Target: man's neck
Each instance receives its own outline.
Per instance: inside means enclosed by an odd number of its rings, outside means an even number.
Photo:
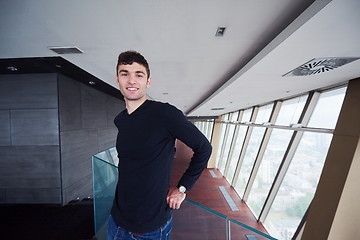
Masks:
[[[126,107],[128,114],[131,114],[133,112],[144,103],[147,99],[148,98],[142,98],[144,99],[134,100],[129,100],[125,99]]]

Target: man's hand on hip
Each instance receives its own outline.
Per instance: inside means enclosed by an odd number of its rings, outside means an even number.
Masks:
[[[166,199],[168,204],[170,208],[175,209],[179,209],[181,204],[184,200],[186,196],[186,194],[179,191],[177,187],[170,187],[169,191],[168,192],[167,199]]]

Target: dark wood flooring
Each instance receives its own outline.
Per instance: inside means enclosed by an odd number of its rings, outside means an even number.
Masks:
[[[195,185],[191,191],[187,192],[187,198],[191,200],[239,222],[246,224],[248,226],[266,234],[267,233],[262,224],[258,222],[247,206],[240,198],[235,191],[217,169],[209,169],[205,169]],[[176,210],[173,215],[180,219],[184,219],[180,221],[174,218],[174,229],[172,237],[173,240],[184,239],[224,239],[224,235],[226,227],[225,222],[219,217],[197,208],[192,204],[185,202],[180,210]],[[177,149],[173,167],[173,176],[171,182],[175,186],[189,164],[192,154],[192,150],[182,143],[178,141],[176,145]],[[245,235],[250,234],[256,235],[257,239],[268,239],[251,232],[235,224],[231,223],[231,231],[232,239],[246,239]],[[228,204],[221,192],[218,186],[224,186],[240,211],[233,211]],[[195,232],[202,228],[205,223],[207,226],[209,236],[205,236],[198,238],[190,233]],[[183,230],[177,225],[189,225],[188,222],[194,222],[193,230],[187,226]],[[210,170],[211,170],[218,176],[215,178],[211,175]],[[236,236],[240,229],[242,230],[241,236]],[[200,221],[194,220],[199,215]],[[212,218],[211,220],[203,222],[207,218]],[[177,233],[178,229],[181,233]]]

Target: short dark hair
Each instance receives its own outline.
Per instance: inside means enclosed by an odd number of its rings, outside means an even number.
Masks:
[[[134,63],[134,62],[144,66],[146,69],[148,79],[150,76],[150,70],[149,65],[146,59],[139,53],[135,51],[131,50],[127,51],[126,51],[119,54],[116,69],[116,74],[118,74],[118,69],[120,65],[130,65]]]

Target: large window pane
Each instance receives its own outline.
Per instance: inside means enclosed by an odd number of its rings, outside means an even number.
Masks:
[[[217,166],[218,165],[221,159],[220,160],[221,150],[223,146],[224,140],[225,135],[226,125],[225,123],[221,123],[221,127],[220,134],[219,144],[217,150],[218,148],[216,159]],[[224,120],[228,120],[229,114],[225,114],[223,118]]]
[[[266,128],[264,127],[254,127],[251,134],[249,144],[247,147],[243,161],[240,167],[240,171],[239,176],[235,184],[235,188],[238,193],[242,198],[249,178],[259,150]],[[259,123],[268,122],[270,117],[272,108],[272,104],[261,106],[256,117],[255,122]]]
[[[212,121],[207,122],[207,135],[206,135],[209,141],[211,142],[212,140],[212,135],[214,123],[214,120],[210,120]]]
[[[302,138],[279,190],[275,198],[274,202],[264,223],[272,236],[284,240],[290,240],[297,228],[314,195],[324,163],[332,137],[331,134],[309,132],[305,132],[302,137]]]
[[[242,125],[238,128],[238,134],[236,139],[235,142],[234,150],[229,161],[229,167],[226,175],[226,179],[231,183],[234,176],[234,175],[238,161],[243,144],[248,126]]]
[[[237,125],[228,123],[227,128],[228,133],[225,140],[224,150],[221,162],[220,161],[220,165],[218,168],[223,175],[225,168],[229,153],[230,148],[234,133],[235,127]],[[240,112],[235,112],[231,114],[230,121],[233,122],[237,121],[237,120],[239,113]]]
[[[257,217],[259,217],[262,208],[268,195],[285,153],[292,135],[293,131],[289,130],[273,129],[271,136],[260,165],[251,190],[247,203]]]
[[[249,122],[251,118],[252,112],[252,110],[254,109],[250,108],[245,110],[241,119],[240,122],[245,123],[245,122]]]
[[[226,179],[231,183],[234,176],[234,175],[239,158],[243,144],[248,126],[244,125],[240,125],[238,129],[238,134],[234,144],[235,144],[233,151],[229,160],[229,167],[227,172]],[[239,121],[244,122],[249,122],[251,117],[252,112],[251,108],[244,111],[242,117]]]
[[[260,146],[266,128],[262,127],[254,127],[252,134],[250,138],[248,147],[247,147],[246,151],[240,170],[239,175],[234,187],[237,192],[240,196],[242,198],[249,178]]]
[[[260,108],[256,117],[255,123],[260,124],[264,123],[265,122],[269,122],[269,121],[273,106],[273,104],[267,104],[267,105],[260,107]]]
[[[304,96],[299,97],[284,101],[281,106],[281,109],[275,123],[277,125],[282,125],[289,126],[289,125],[298,123],[300,117],[306,102],[308,96],[304,94]]]
[[[346,88],[345,87],[334,90],[325,92],[320,94],[320,96],[313,113],[308,124],[308,127],[325,128],[334,129],[341,109],[346,90]]]

